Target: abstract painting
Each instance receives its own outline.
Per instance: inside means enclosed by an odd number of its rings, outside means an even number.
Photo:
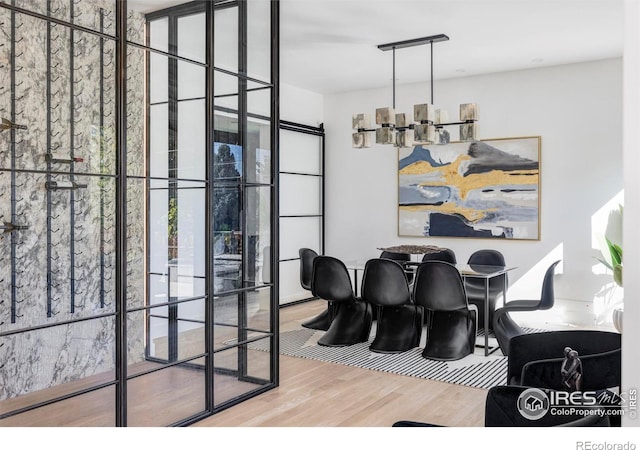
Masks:
[[[466,237],[540,240],[539,214],[540,206],[540,136],[535,137],[508,138],[466,142],[454,142],[444,145],[423,145],[399,149],[398,204],[398,232],[399,236]]]

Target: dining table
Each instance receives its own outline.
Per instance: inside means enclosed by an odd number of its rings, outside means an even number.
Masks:
[[[515,266],[502,266],[471,264],[456,264],[454,265],[459,272],[463,280],[469,278],[480,279],[484,281],[485,291],[484,306],[483,345],[477,345],[477,347],[483,348],[486,357],[499,349],[499,345],[489,346],[489,334],[488,330],[490,329],[489,318],[490,313],[489,308],[489,292],[490,280],[503,275],[512,270],[517,269]],[[354,260],[344,260],[346,268],[353,273],[353,286],[355,295],[360,296],[362,273],[366,264],[366,260]],[[406,270],[414,270],[421,263],[417,261],[399,262],[404,266]],[[503,294],[503,302],[506,302],[507,284],[507,277],[504,277]]]

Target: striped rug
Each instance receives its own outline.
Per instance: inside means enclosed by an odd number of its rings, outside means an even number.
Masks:
[[[409,376],[485,389],[506,383],[507,358],[498,351],[488,356],[484,356],[484,348],[477,348],[475,353],[456,361],[436,361],[423,358],[421,354],[424,344],[409,351],[397,354],[383,354],[371,352],[369,346],[375,335],[375,328],[368,342],[353,345],[346,347],[325,347],[317,345],[317,341],[325,332],[302,328],[280,333],[280,353],[284,355],[334,363],[395,374]],[[268,350],[266,340],[250,344],[251,348],[258,350]],[[484,336],[481,331],[478,335],[478,344],[484,344]],[[490,336],[490,345],[496,345],[496,340]],[[544,331],[540,330],[528,329],[527,332]]]

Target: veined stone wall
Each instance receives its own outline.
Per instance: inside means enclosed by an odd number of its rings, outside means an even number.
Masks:
[[[0,116],[27,129],[2,129],[0,136],[0,222],[28,225],[28,229],[0,234],[0,332],[44,325],[110,313],[115,310],[115,93],[115,41],[110,40],[0,8],[0,32],[4,45],[0,46]],[[113,316],[47,328],[0,338],[0,400],[9,398],[113,370],[115,366],[115,325]],[[144,53],[139,51],[129,51],[127,69],[127,147],[128,175],[144,175],[145,169],[144,112]],[[131,307],[144,305],[144,182],[133,179],[129,184],[127,208],[128,238],[127,306]],[[115,35],[115,2],[87,0],[52,0],[49,15],[109,34]],[[141,313],[128,317],[128,364],[144,359],[144,319]],[[145,24],[144,16],[133,13],[129,16],[128,39],[143,43]],[[17,0],[14,5],[43,14],[48,14],[46,1]],[[82,187],[74,190],[47,190],[46,182],[76,183]],[[72,163],[51,160],[81,158]]]

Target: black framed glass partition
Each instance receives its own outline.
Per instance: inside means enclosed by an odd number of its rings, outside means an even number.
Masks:
[[[325,178],[324,167],[324,147],[325,133],[323,124],[313,126],[287,121],[280,121],[280,162],[279,166],[280,182],[280,207],[279,212],[280,228],[287,239],[280,242],[279,279],[280,298],[278,303],[282,306],[293,305],[313,298],[311,292],[304,290],[300,283],[300,267],[299,248],[309,248],[320,254],[324,254],[324,182]]]
[[[3,222],[0,237],[0,426],[159,426],[188,424],[277,386],[278,208],[277,137],[278,115],[278,1],[172,1],[170,7],[154,12],[151,2],[94,0],[0,0],[0,32],[9,38],[0,48],[0,147],[0,214]]]

